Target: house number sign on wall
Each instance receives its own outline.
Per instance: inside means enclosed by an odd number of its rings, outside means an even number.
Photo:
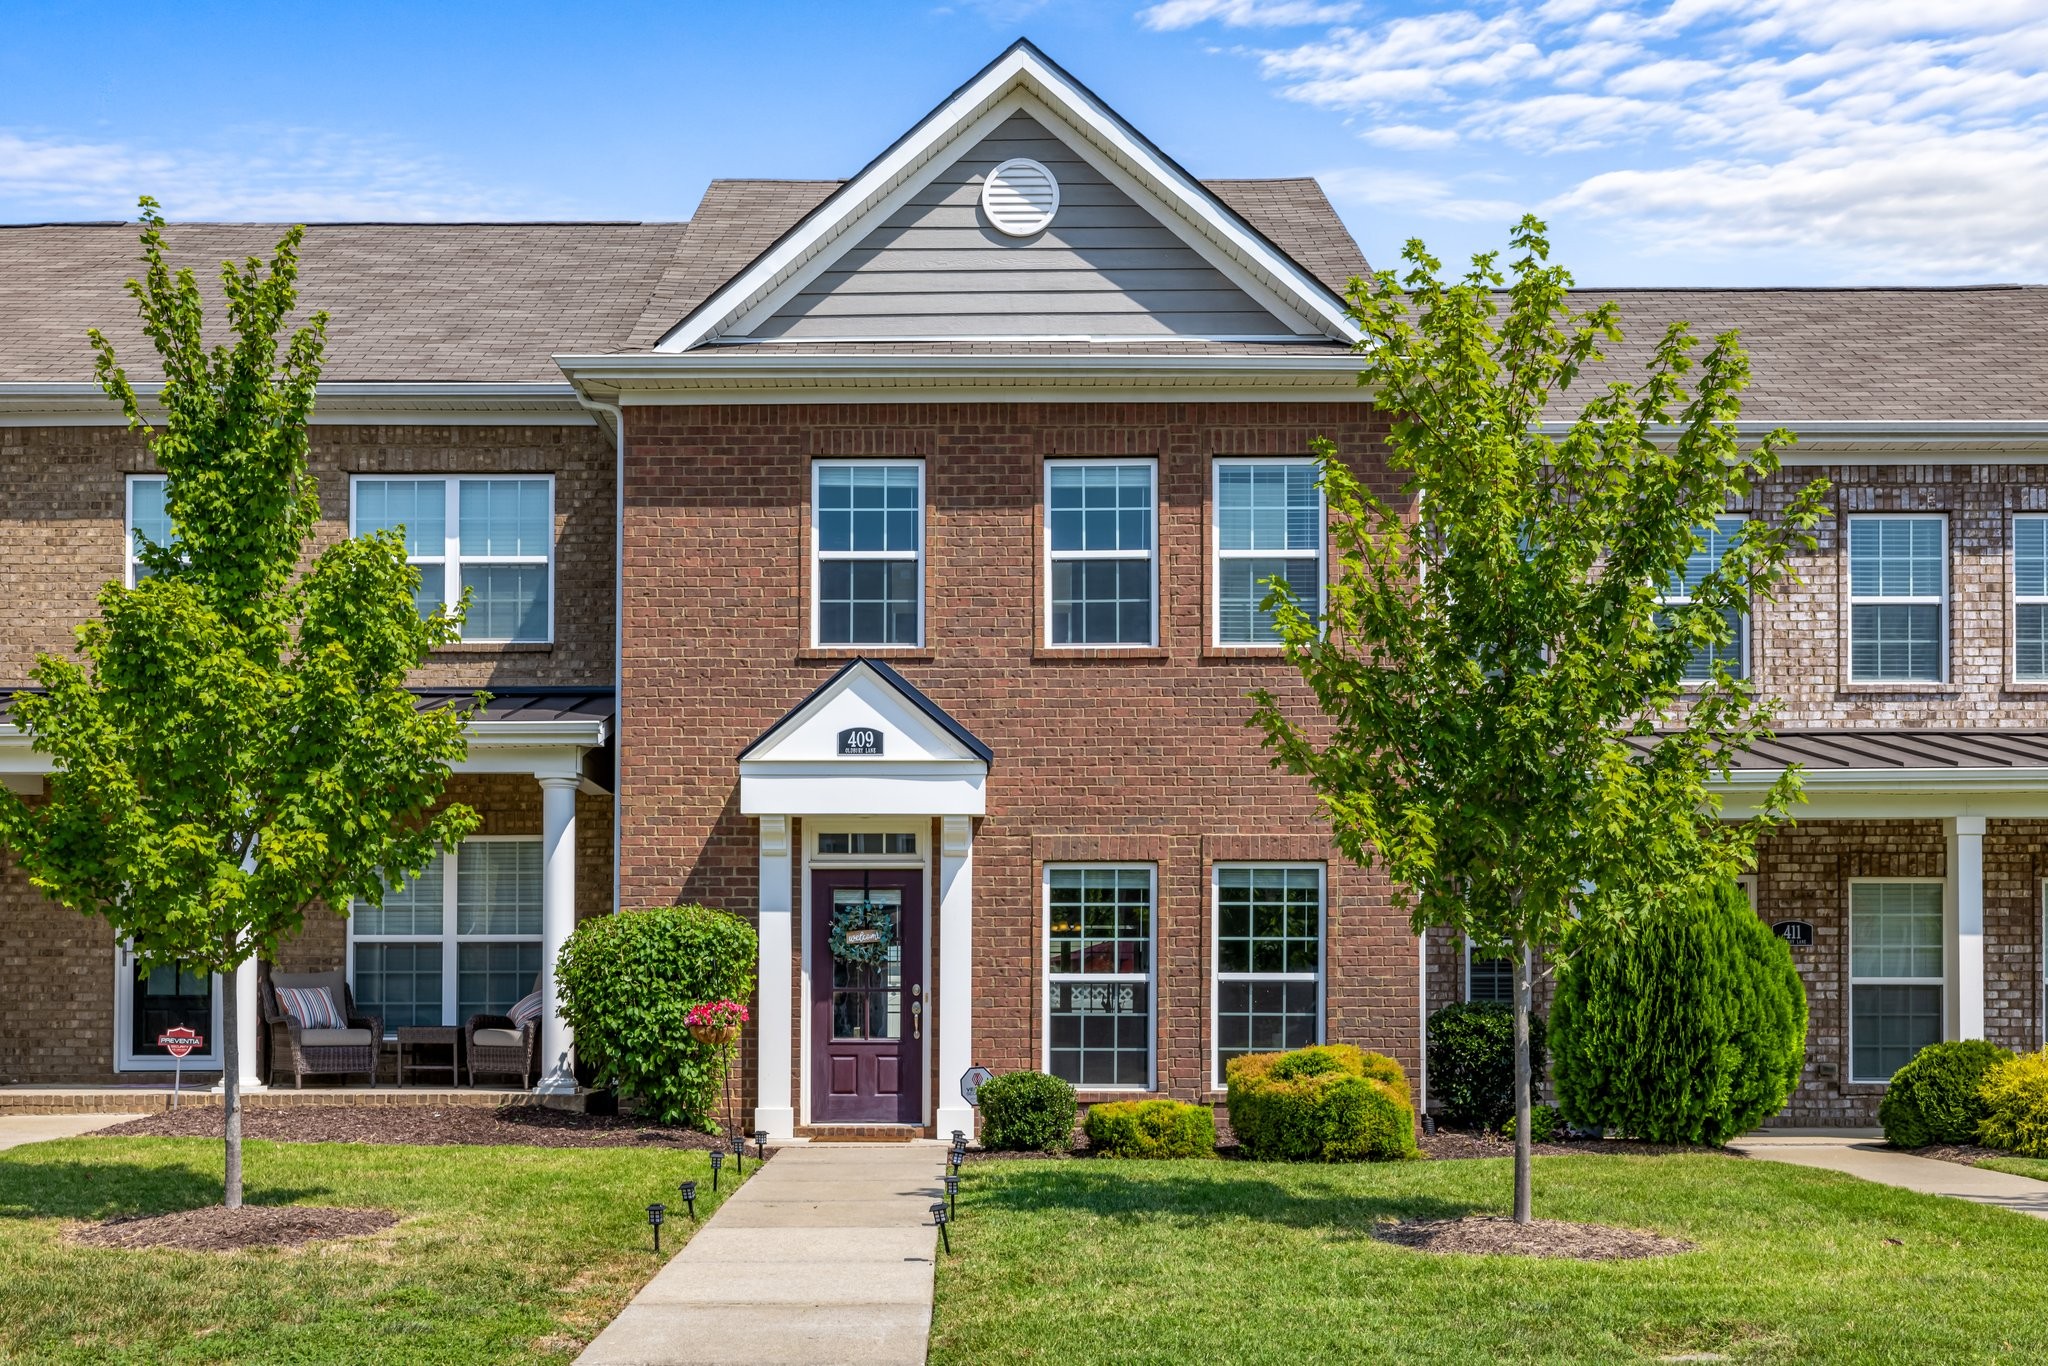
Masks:
[[[1809,947],[1813,944],[1813,926],[1808,922],[1797,920],[1776,921],[1773,925],[1773,933],[1792,947],[1798,948]]]
[[[855,727],[843,729],[838,732],[837,752],[841,756],[882,756],[884,747],[884,737],[882,732],[872,727]]]

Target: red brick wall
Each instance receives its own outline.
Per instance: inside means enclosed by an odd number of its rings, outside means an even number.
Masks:
[[[1331,862],[1328,1036],[1415,1059],[1415,945],[1371,878],[1336,861],[1303,784],[1273,772],[1246,721],[1246,691],[1263,684],[1309,708],[1304,689],[1276,656],[1207,649],[1210,459],[1217,454],[1305,454],[1311,437],[1328,434],[1384,493],[1393,489],[1379,459],[1380,419],[1364,404],[989,404],[628,407],[620,818],[624,904],[699,901],[753,914],[758,849],[753,822],[737,814],[737,752],[854,653],[809,649],[807,554],[810,460],[820,456],[905,454],[927,460],[926,649],[878,652],[994,749],[986,819],[978,823],[975,848],[976,1060],[999,1069],[1041,1065],[1042,948],[1039,874],[1047,856],[1141,858],[1158,862],[1158,1085],[1184,1097],[1208,1092],[1208,861],[1215,857],[1300,857],[1304,839]],[[1042,649],[1039,506],[1046,455],[1129,455],[1160,459],[1160,648],[1115,654]],[[1244,836],[1235,854],[1205,853],[1205,842]]]

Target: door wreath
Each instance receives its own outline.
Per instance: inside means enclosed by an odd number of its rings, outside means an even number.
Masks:
[[[886,966],[897,939],[894,907],[868,900],[864,900],[835,909],[831,928],[830,948],[835,959],[878,969]]]

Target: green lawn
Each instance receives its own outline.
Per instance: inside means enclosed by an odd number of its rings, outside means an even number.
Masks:
[[[2029,1158],[2014,1156],[1984,1159],[1975,1163],[1977,1167],[2041,1180],[2048,1181],[2048,1159]]]
[[[1539,1158],[1534,1166],[1538,1217],[1619,1224],[1677,1235],[1700,1245],[1696,1252],[1653,1261],[1589,1263],[1427,1254],[1380,1244],[1367,1235],[1375,1218],[1507,1213],[1510,1173],[1505,1159],[1335,1167],[1240,1163],[999,1162],[971,1166],[963,1183],[952,1258],[940,1268],[931,1360],[936,1363],[1061,1362],[1628,1361],[1717,1353],[1738,1361],[1950,1362],[2048,1360],[2048,1222],[1776,1163],[1707,1156]]]
[[[62,1240],[73,1221],[166,1212],[218,1202],[222,1154],[218,1140],[85,1138],[0,1151],[0,1360],[104,1362],[532,1362],[570,1360],[657,1269],[643,1208],[658,1200],[677,1208],[664,1233],[664,1254],[689,1236],[675,1185],[692,1176],[710,1196],[707,1155],[669,1150],[390,1146],[248,1142],[246,1152],[248,1203],[381,1207],[404,1216],[397,1226],[360,1240],[221,1254],[84,1248]],[[717,1205],[712,1196],[698,1201],[700,1218]]]

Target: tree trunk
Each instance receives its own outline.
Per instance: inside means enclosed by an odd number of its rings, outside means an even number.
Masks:
[[[1515,1075],[1515,1132],[1513,1218],[1516,1223],[1526,1224],[1532,1221],[1531,1142],[1531,1099],[1530,1014],[1532,1005],[1531,952],[1525,948],[1513,957],[1513,1032]]]
[[[239,1069],[239,976],[250,968],[246,962],[222,976],[227,997],[222,1013],[223,1105],[225,1149],[224,1204],[228,1209],[239,1209],[243,1203],[242,1149],[242,1124]]]

